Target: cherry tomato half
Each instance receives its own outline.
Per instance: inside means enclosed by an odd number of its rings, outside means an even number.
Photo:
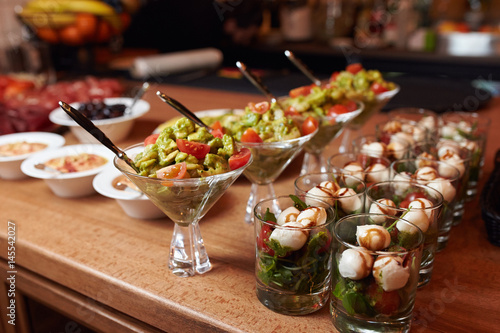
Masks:
[[[254,143],[259,143],[263,142],[263,141],[254,129],[250,128],[249,128],[245,130],[241,137],[241,142]]]
[[[293,89],[289,91],[289,95],[292,99],[293,98],[300,96],[306,96],[310,94],[311,92],[312,86],[310,85],[308,86],[303,86],[296,88]]]
[[[342,103],[347,109],[350,112],[354,111],[358,109],[358,105],[353,101],[351,100],[349,100]]]
[[[144,146],[148,146],[147,145],[156,143],[157,140],[160,134],[153,134],[149,136],[144,140]]]
[[[348,113],[349,111],[346,106],[345,106],[341,104],[336,104],[329,108],[327,115],[330,117],[334,117],[340,114]]]
[[[380,94],[388,91],[388,90],[383,84],[376,82],[375,82],[371,85],[370,89],[376,94]]]
[[[251,151],[247,148],[242,148],[239,152],[231,156],[228,161],[230,169],[235,170],[247,164],[251,156]]]
[[[334,71],[330,77],[330,81],[336,81],[338,76],[339,76],[340,72],[336,71],[335,73]]]
[[[387,292],[382,289],[377,283],[372,283],[367,290],[367,294],[371,299],[374,304],[374,308],[377,312],[382,314],[389,315],[397,311],[400,305],[401,300],[399,296],[398,291],[393,291]]]
[[[248,105],[252,112],[260,114],[264,114],[266,112],[270,109],[270,105],[269,102],[265,101],[264,102],[256,103],[257,104],[252,103],[248,103],[250,104]]]
[[[182,152],[189,154],[195,157],[199,160],[203,159],[210,151],[210,146],[207,144],[180,139],[177,139],[176,141],[178,149]]]
[[[308,135],[312,133],[318,128],[319,124],[318,120],[315,118],[311,116],[308,116],[302,125],[302,135]]]
[[[261,229],[258,236],[257,237],[257,246],[259,251],[266,253],[272,256],[274,256],[274,250],[270,248],[267,244],[269,242],[269,238],[273,230],[270,225],[264,224]],[[266,222],[271,223],[275,224],[273,222],[268,221]]]
[[[363,68],[363,66],[359,63],[354,63],[347,66],[346,67],[346,71],[351,72],[349,73],[355,74],[362,70]]]
[[[178,179],[189,178],[189,173],[187,173],[187,166],[186,162],[182,162],[176,164],[165,167],[161,169],[160,169],[156,172],[157,178],[170,179]]]

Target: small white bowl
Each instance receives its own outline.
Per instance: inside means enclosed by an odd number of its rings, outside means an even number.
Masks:
[[[21,165],[23,161],[34,154],[41,153],[51,149],[58,148],[65,144],[65,139],[60,135],[52,133],[42,132],[25,132],[21,133],[17,133],[0,136],[0,146],[19,142],[38,143],[48,144],[46,148],[37,152],[27,154],[12,156],[0,156],[0,178],[12,180],[20,179],[28,177],[21,171]]]
[[[150,108],[150,104],[143,100],[138,100],[132,109],[130,114],[119,117],[92,121],[100,130],[104,132],[109,139],[113,142],[118,142],[126,139],[129,134],[136,119],[148,112]],[[80,142],[95,144],[99,142],[90,134],[67,115],[65,111],[60,108],[56,108],[49,114],[49,118],[53,123],[64,126],[68,126]],[[117,98],[105,98],[104,103],[108,105],[121,104],[127,106],[131,105],[133,98],[119,97]],[[81,103],[71,103],[70,105],[76,109],[77,109]]]
[[[27,175],[35,178],[44,179],[48,186],[57,196],[67,198],[74,198],[86,196],[95,193],[92,183],[95,176],[105,168],[112,164],[114,154],[103,145],[83,144],[79,145],[71,145],[52,150],[42,153],[36,154],[25,160],[21,165],[21,170]],[[79,172],[61,173],[48,170],[40,170],[34,166],[39,163],[45,163],[52,159],[65,156],[78,155],[84,153],[95,154],[108,159],[104,165],[88,170]]]
[[[151,202],[147,196],[130,188],[125,190],[121,190],[114,187],[113,185],[118,178],[125,177],[121,172],[111,165],[100,172],[93,180],[93,185],[95,190],[102,195],[116,200],[126,214],[132,218],[143,219],[154,219],[166,217],[166,215],[156,206]]]

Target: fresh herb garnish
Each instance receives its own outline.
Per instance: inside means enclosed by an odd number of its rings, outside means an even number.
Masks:
[[[290,195],[290,197],[294,202],[294,206],[300,211],[304,210],[304,209],[308,208],[308,205],[298,197],[295,195]]]
[[[270,221],[276,223],[277,221],[277,220],[274,214],[270,212],[269,208],[267,208],[265,213],[264,216],[263,220],[266,221]]]

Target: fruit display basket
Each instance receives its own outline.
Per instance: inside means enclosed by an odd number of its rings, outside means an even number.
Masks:
[[[21,21],[32,30],[38,38],[51,44],[62,44],[72,46],[80,46],[89,44],[104,43],[109,42],[113,37],[118,36],[128,27],[131,18],[130,13],[124,10],[119,10],[104,1],[94,0],[32,0],[26,4],[23,8],[18,9],[16,14]]]

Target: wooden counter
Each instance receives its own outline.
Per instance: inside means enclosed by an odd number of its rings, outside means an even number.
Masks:
[[[336,332],[329,318],[328,306],[309,316],[293,317],[276,314],[260,304],[255,295],[253,227],[243,223],[244,211],[251,184],[241,176],[201,221],[201,230],[213,268],[209,273],[188,278],[179,278],[168,272],[167,261],[173,223],[167,218],[156,220],[140,220],[127,217],[115,201],[97,194],[79,199],[64,199],[55,196],[42,180],[30,179],[15,181],[0,180],[1,199],[0,255],[3,259],[1,273],[4,282],[0,306],[5,332],[15,332],[14,326],[6,324],[7,258],[7,221],[15,221],[17,230],[16,249],[16,327],[18,332],[30,332],[26,326],[22,294],[51,307],[93,330],[104,332],[153,332],[158,331],[179,332]],[[434,273],[431,283],[418,291],[413,332],[496,332],[500,326],[500,248],[488,243],[477,199],[466,204],[466,212],[462,224],[452,229],[448,247],[436,256]],[[225,107],[241,108],[249,101],[261,101],[262,96],[162,85],[152,87],[144,98],[151,103],[152,110],[139,120],[128,140],[119,144],[122,148],[140,141],[160,123],[178,114],[154,95],[158,89],[181,101],[193,111]],[[500,99],[495,99],[480,113],[492,118],[486,157],[485,173],[480,184],[480,190],[492,170],[494,153],[500,146]],[[275,184],[276,194],[293,193],[293,181],[298,175],[302,160],[300,156],[285,171]],[[67,144],[77,143],[72,134],[66,134]],[[337,150],[334,145],[325,154],[332,154]],[[363,131],[370,132],[368,124]]]

